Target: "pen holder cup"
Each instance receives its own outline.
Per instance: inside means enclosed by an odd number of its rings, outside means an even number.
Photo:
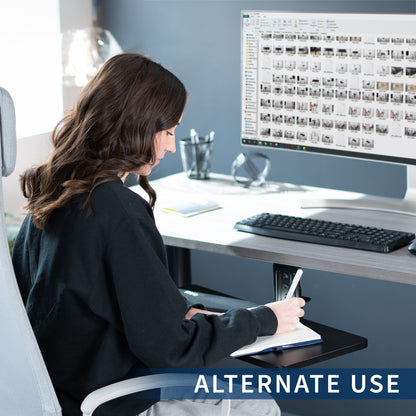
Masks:
[[[208,179],[209,177],[211,165],[211,157],[213,145],[213,140],[202,138],[197,141],[199,142],[193,142],[190,138],[180,139],[180,150],[183,167],[187,176],[192,179]]]

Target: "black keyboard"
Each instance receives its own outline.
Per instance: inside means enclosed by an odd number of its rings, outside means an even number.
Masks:
[[[240,221],[235,224],[234,228],[240,231],[271,237],[328,245],[387,253],[404,246],[408,244],[415,238],[415,234],[404,232],[371,227],[306,218],[266,213],[262,213]]]

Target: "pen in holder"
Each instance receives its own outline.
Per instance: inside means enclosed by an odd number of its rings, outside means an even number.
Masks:
[[[191,129],[190,138],[180,139],[180,151],[184,170],[187,176],[192,179],[208,179],[209,177],[211,165],[211,157],[215,133],[212,130],[209,135],[205,136],[204,138],[200,138],[197,132],[193,129]]]

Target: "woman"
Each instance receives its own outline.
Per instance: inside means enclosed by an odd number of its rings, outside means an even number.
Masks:
[[[234,310],[220,316],[189,307],[169,276],[163,242],[155,226],[152,209],[156,196],[147,179],[153,167],[169,152],[175,152],[175,129],[181,119],[186,103],[186,89],[175,76],[158,64],[138,54],[126,52],[107,61],[84,89],[75,108],[59,123],[52,135],[53,151],[46,162],[25,172],[21,178],[22,191],[28,200],[27,215],[14,246],[13,261],[21,292],[35,333],[65,415],[80,415],[80,403],[87,394],[97,388],[126,378],[137,368],[201,367],[211,365],[245,344],[251,343],[257,336],[292,330],[303,312],[304,300],[296,299],[281,303],[273,303],[251,310]],[[101,414],[135,415],[146,410],[152,403],[125,399],[100,407]],[[123,181],[130,172],[139,174],[139,183],[149,195],[149,203],[123,185]]]

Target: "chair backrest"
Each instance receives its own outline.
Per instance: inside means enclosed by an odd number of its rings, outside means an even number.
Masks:
[[[44,416],[61,415],[61,410],[44,362],[30,324],[24,305],[22,301],[12,266],[6,231],[2,177],[0,177],[0,414],[18,416]],[[14,170],[16,158],[15,114],[13,102],[8,92],[0,87],[0,159],[2,176],[8,176]]]

